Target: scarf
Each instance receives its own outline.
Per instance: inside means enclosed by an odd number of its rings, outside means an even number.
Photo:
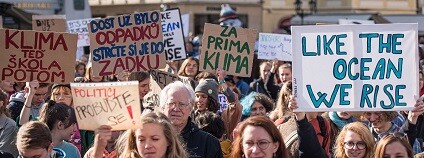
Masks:
[[[352,116],[348,119],[346,120],[342,119],[338,116],[336,112],[329,112],[329,117],[332,122],[340,129],[341,129],[346,125],[348,124],[356,121],[356,119]]]

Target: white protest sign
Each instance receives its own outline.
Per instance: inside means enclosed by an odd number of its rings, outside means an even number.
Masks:
[[[291,40],[292,42],[291,35],[277,34],[263,33],[259,33],[259,40],[258,55],[258,59],[265,59],[270,60],[277,59],[281,61],[292,61]]]
[[[138,91],[138,81],[130,81],[128,82],[116,82],[94,83],[71,83],[74,108],[79,128],[85,130],[94,130],[102,125],[110,125],[113,130],[124,130],[133,128],[141,124],[141,110]]]
[[[387,24],[385,25],[346,25],[342,26],[338,25],[320,26],[298,26],[292,27],[293,49],[293,61],[293,95],[297,100],[299,107],[296,111],[393,111],[411,110],[416,102],[415,98],[419,94],[418,85],[418,60],[417,45],[418,37],[417,24]]]
[[[163,39],[165,47],[165,52],[167,61],[168,60],[179,60],[186,59],[185,42],[183,34],[183,29],[181,19],[180,12],[178,8],[174,9],[168,10],[167,11],[161,12],[162,17],[162,21],[161,23],[162,25]]]
[[[93,20],[97,18],[88,18],[90,19],[85,19],[73,20],[67,21],[68,31],[71,33],[78,33],[78,41],[77,46],[80,47],[85,46],[89,46],[90,44],[89,36],[88,31],[88,24]]]
[[[218,98],[220,106],[219,111],[220,112],[221,112],[225,111],[228,107],[227,97],[223,94],[218,94]]]
[[[339,19],[339,24],[341,25],[356,24],[374,24],[376,23],[372,20],[360,20],[344,19]]]
[[[188,37],[189,35],[190,18],[190,14],[183,14],[181,17],[182,20],[183,30],[184,37]]]

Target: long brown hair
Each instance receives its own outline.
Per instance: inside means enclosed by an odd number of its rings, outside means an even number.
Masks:
[[[255,117],[250,117],[241,123],[240,128],[240,135],[237,136],[233,144],[233,150],[231,154],[231,158],[242,158],[243,152],[243,144],[242,146],[243,138],[243,133],[246,127],[249,126],[261,127],[267,131],[271,138],[273,143],[277,143],[280,145],[279,146],[275,154],[275,157],[282,158],[289,158],[289,154],[284,143],[284,141],[280,133],[275,125],[270,120],[270,119],[264,116],[253,116]]]
[[[336,139],[334,146],[335,151],[334,152],[334,156],[337,158],[345,158],[347,157],[344,149],[344,143],[345,137],[348,131],[354,132],[360,136],[363,142],[365,142],[366,146],[366,151],[365,158],[371,158],[373,154],[375,145],[375,142],[370,130],[362,123],[360,122],[353,122],[344,126],[339,134]]]
[[[408,141],[407,142],[406,138],[402,138],[391,134],[390,135],[384,136],[378,143],[376,147],[375,154],[375,158],[380,158],[384,157],[385,152],[386,148],[386,146],[395,142],[398,142],[402,144],[405,148],[407,152],[409,158],[411,158],[414,156],[413,153],[412,148]]]
[[[272,121],[274,121],[287,115],[291,115],[289,114],[291,113],[288,107],[289,101],[290,101],[290,97],[292,94],[292,81],[287,81],[282,87],[280,91],[276,105],[276,107],[271,113],[270,117]]]
[[[187,57],[189,58],[185,59],[181,65],[180,70],[179,68],[178,74],[179,76],[183,76],[190,77],[185,73],[185,69],[188,63],[194,60],[197,64],[197,73],[192,77],[195,78],[199,72],[199,60],[195,58],[191,57]]]

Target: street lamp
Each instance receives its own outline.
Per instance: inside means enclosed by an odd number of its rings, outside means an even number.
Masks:
[[[310,0],[308,4],[309,4],[309,9],[310,9],[309,13],[305,13],[302,7],[302,2],[303,4],[302,0],[295,0],[295,3],[294,1],[296,15],[300,16],[301,20],[301,25],[305,24],[304,23],[304,18],[306,15],[310,15],[316,13],[317,9],[317,4],[316,0]]]

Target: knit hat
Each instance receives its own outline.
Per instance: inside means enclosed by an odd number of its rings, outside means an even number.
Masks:
[[[201,80],[195,89],[195,92],[201,92],[207,94],[208,96],[216,101],[218,101],[218,85],[216,81],[212,79],[203,79],[205,80]]]
[[[70,84],[53,84],[52,89],[51,87],[52,90],[56,88],[57,87],[68,87],[70,90],[71,88]]]

